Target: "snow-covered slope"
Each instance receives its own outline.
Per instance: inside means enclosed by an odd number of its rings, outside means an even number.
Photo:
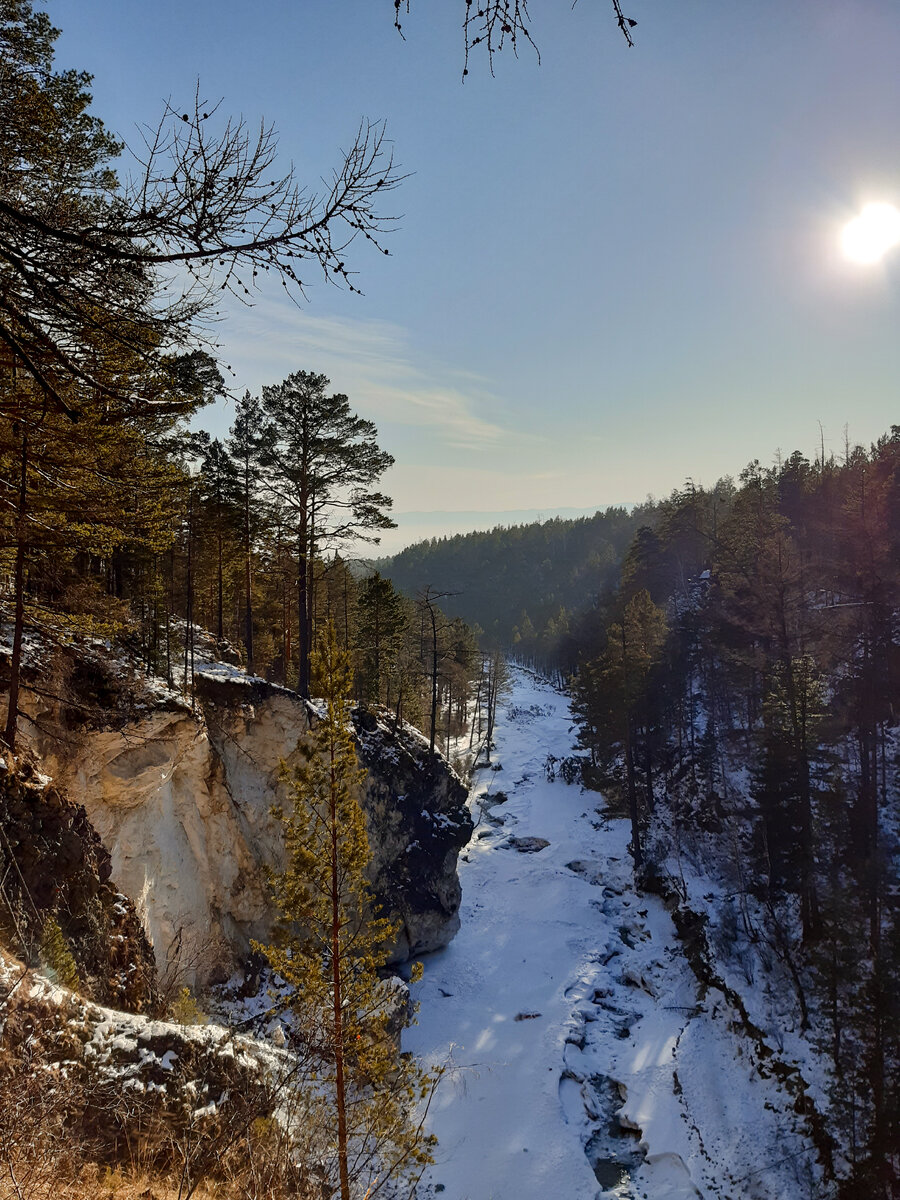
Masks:
[[[469,800],[477,828],[460,864],[463,893],[460,933],[450,946],[426,959],[424,980],[412,990],[420,1004],[419,1025],[403,1037],[405,1047],[446,1068],[427,1118],[440,1143],[420,1194],[455,1200],[592,1200],[597,1196],[657,1200],[821,1200],[828,1195],[811,1142],[794,1111],[795,1096],[781,1090],[768,1053],[748,1037],[724,995],[714,988],[702,994],[662,900],[634,892],[626,821],[604,817],[600,796],[545,778],[545,758],[571,753],[572,738],[567,699],[517,667],[512,692],[496,730],[498,771],[481,770]]]

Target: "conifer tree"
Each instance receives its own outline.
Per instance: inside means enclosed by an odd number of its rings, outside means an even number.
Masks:
[[[321,564],[320,600],[317,611],[317,619],[323,628],[328,619],[334,620],[342,648],[349,652],[357,641],[359,609],[358,600],[359,587],[347,561],[336,551],[330,561]]]
[[[591,744],[591,738],[609,739],[605,748],[621,747],[624,755],[635,868],[642,865],[639,800],[637,791],[635,747],[639,712],[646,701],[648,680],[651,669],[658,660],[667,634],[665,615],[653,602],[648,591],[641,588],[624,605],[620,621],[612,623],[607,630],[607,646],[600,658],[584,665],[576,691],[576,711],[582,720],[582,741]]]
[[[294,989],[293,1009],[302,1038],[319,1063],[315,1087],[321,1098],[320,1124],[333,1134],[330,1193],[344,1200],[378,1195],[389,1182],[429,1161],[433,1140],[412,1117],[413,1106],[426,1098],[433,1081],[408,1057],[399,1057],[389,1026],[385,989],[378,977],[386,946],[397,933],[394,922],[376,914],[366,872],[369,856],[365,818],[357,797],[365,774],[358,766],[349,716],[352,674],[349,656],[339,646],[333,622],[329,622],[313,658],[314,682],[324,701],[324,711],[314,727],[311,743],[303,748],[303,763],[289,775],[292,810],[284,816],[288,868],[275,882],[275,897],[281,916],[281,941],[265,951],[273,967]]]
[[[74,423],[52,407],[34,382],[15,374],[0,381],[0,409],[12,419],[0,422],[0,565],[13,576],[12,603],[5,613],[13,632],[9,695],[4,739],[11,750],[15,746],[24,635],[29,628],[58,643],[73,634],[91,632],[109,635],[124,618],[117,581],[106,579],[106,568],[125,547],[155,555],[168,543],[174,502],[181,482],[181,472],[158,446],[170,432],[171,418],[139,420],[135,413],[120,421],[107,405],[79,395],[80,419]]]
[[[389,497],[372,489],[381,475],[393,464],[393,458],[377,446],[375,424],[352,413],[347,395],[326,393],[330,383],[325,376],[298,370],[280,384],[263,388],[262,405],[264,420],[258,440],[258,460],[263,469],[262,486],[293,533],[297,559],[297,598],[298,692],[309,697],[309,663],[315,608],[315,568],[317,557],[349,540],[377,541],[376,531],[394,527],[385,510],[392,506]]]
[[[383,577],[377,572],[361,584],[358,597],[359,615],[358,631],[359,673],[361,692],[365,699],[381,703],[387,682],[387,697],[384,702],[389,703],[390,679],[402,645],[402,638],[408,622],[407,614],[401,598],[394,588],[391,580]]]
[[[162,382],[173,388],[173,351],[204,340],[195,320],[202,313],[216,316],[223,289],[245,299],[267,273],[296,295],[308,280],[306,267],[315,264],[331,282],[353,289],[346,262],[349,245],[364,237],[377,246],[387,224],[377,210],[397,182],[382,126],[364,122],[326,187],[313,192],[303,187],[292,169],[277,166],[277,141],[271,125],[252,133],[243,120],[220,121],[216,105],[207,106],[199,93],[186,113],[169,104],[121,182],[111,165],[123,148],[90,111],[89,74],[54,68],[54,44],[60,32],[27,0],[0,0],[0,361],[10,359],[38,385],[52,407],[73,417],[80,409],[69,388],[86,382],[93,392],[126,403]],[[146,367],[137,385],[97,370],[98,351],[138,353]]]
[[[227,545],[239,525],[241,505],[240,483],[236,467],[218,439],[213,439],[206,449],[201,466],[198,490],[198,497],[202,515],[205,519],[214,542],[216,555],[216,635],[220,644],[224,639],[224,580]]]
[[[247,658],[247,671],[254,674],[253,601],[253,545],[260,523],[260,516],[257,495],[259,485],[258,442],[262,421],[260,402],[247,391],[237,403],[234,423],[231,427],[227,448],[234,462],[238,477],[238,489],[242,514],[242,545],[244,564],[244,639]]]

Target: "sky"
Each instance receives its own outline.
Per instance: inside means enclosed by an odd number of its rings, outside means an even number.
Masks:
[[[753,4],[715,5],[708,0],[628,0],[637,45],[628,49],[604,0],[530,0],[530,26],[542,58],[526,47],[495,61],[495,77],[477,52],[463,81],[462,0],[413,0],[400,38],[387,0],[45,0],[61,34],[57,62],[92,72],[96,114],[130,144],[142,123],[154,123],[167,99],[189,108],[196,87],[223,112],[274,123],[283,157],[313,186],[337,164],[363,118],[386,121],[396,160],[408,177],[384,207],[398,219],[385,257],[362,245],[347,258],[362,297],[316,282],[299,308],[272,291],[260,293],[251,309],[235,305],[215,331],[234,392],[256,391],[298,369],[324,372],[359,414],[374,421],[395,465],[383,479],[401,527],[382,544],[388,552],[412,537],[512,522],[509,514],[585,510],[667,494],[690,478],[702,484],[795,449],[817,453],[821,427],[827,452],[875,439],[900,419],[900,250],[869,267],[846,261],[839,248],[840,231],[866,201],[900,202],[900,8],[888,0],[754,0]],[[234,408],[225,402],[203,421],[217,436],[226,433]]]

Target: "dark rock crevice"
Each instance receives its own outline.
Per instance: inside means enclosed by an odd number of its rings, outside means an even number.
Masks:
[[[48,920],[56,921],[74,961],[83,991],[96,1001],[134,1012],[153,1009],[157,1003],[155,964],[151,947],[132,902],[113,884],[111,857],[88,818],[84,807],[74,804],[22,757],[18,762],[7,755],[0,773],[0,924],[6,946],[24,961],[37,964]]]

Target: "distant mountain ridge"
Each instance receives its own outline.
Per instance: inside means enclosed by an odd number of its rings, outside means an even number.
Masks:
[[[525,525],[543,522],[557,518],[574,519],[592,516],[602,508],[599,504],[580,507],[538,507],[523,509],[491,510],[476,509],[458,510],[406,510],[394,511],[390,514],[397,527],[381,534],[377,553],[383,558],[398,554],[403,549],[418,542],[472,532],[487,531],[499,526]],[[620,506],[627,509],[633,507],[629,502]]]
[[[597,597],[617,585],[622,560],[637,528],[648,519],[644,508],[622,506],[569,518],[559,516],[526,524],[496,525],[492,529],[421,541],[375,563],[379,570],[391,577],[396,587],[412,596],[427,586],[448,594],[440,605],[450,615],[462,617],[469,625],[480,625],[489,642],[511,648],[526,630],[531,634],[548,629],[555,635],[568,625],[571,616],[593,605]]]
[[[558,517],[565,518],[575,518],[592,515],[603,509],[599,504],[580,507],[549,507],[522,509],[496,510],[407,510],[393,513],[394,518],[423,517],[438,517],[456,520],[459,524],[464,524],[463,518],[469,520],[473,519],[479,524],[490,519],[495,525],[537,523]],[[470,529],[464,532],[478,532]],[[631,508],[627,504],[620,507]]]

